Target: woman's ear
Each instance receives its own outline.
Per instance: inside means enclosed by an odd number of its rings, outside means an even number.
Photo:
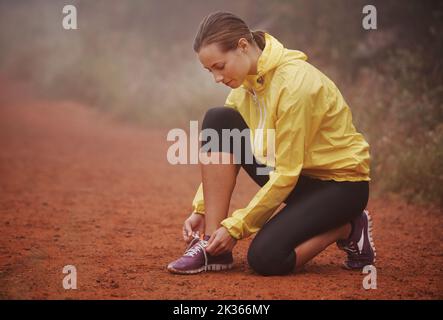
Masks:
[[[247,40],[244,38],[240,38],[238,42],[238,48],[244,53],[246,53],[248,49],[249,44]]]

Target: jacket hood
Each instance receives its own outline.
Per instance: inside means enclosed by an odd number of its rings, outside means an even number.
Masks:
[[[291,50],[287,49],[275,38],[269,34],[265,32],[265,47],[262,52],[258,60],[257,65],[257,75],[248,75],[243,83],[243,86],[249,89],[253,89],[260,90],[263,85],[265,75],[270,71],[287,62],[296,59],[300,59],[306,61],[308,58],[306,54],[300,51],[296,50]]]

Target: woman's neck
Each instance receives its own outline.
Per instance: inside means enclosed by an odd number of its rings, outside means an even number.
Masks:
[[[257,75],[258,71],[257,69],[258,61],[262,53],[262,50],[256,45],[254,45],[249,53],[249,56],[252,62],[251,65],[248,75]]]

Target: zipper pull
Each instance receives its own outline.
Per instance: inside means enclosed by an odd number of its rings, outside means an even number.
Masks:
[[[252,89],[252,93],[253,99],[255,104],[257,104],[258,99],[256,93],[254,89]]]
[[[264,81],[264,77],[263,76],[259,76],[256,81],[261,85],[263,85]]]

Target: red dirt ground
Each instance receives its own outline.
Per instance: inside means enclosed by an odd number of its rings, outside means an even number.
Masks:
[[[232,271],[191,276],[171,275],[166,270],[166,265],[181,254],[184,248],[181,238],[181,224],[189,214],[192,198],[200,180],[198,165],[171,166],[166,159],[166,151],[170,143],[165,140],[168,129],[144,129],[116,123],[86,107],[68,102],[56,103],[34,99],[23,94],[24,88],[7,86],[3,82],[0,97],[0,299],[443,299],[442,279],[443,261],[442,233],[443,219],[441,208],[432,209],[413,206],[398,200],[371,199],[369,204],[374,220],[377,251],[377,290],[365,290],[361,284],[365,275],[340,269],[343,255],[334,245],[309,263],[301,273],[276,277],[262,277],[254,274],[247,264],[245,257],[250,238],[239,242],[234,252],[235,266]],[[258,188],[242,171],[231,206],[235,208],[245,205]],[[65,290],[62,286],[64,265],[75,265],[78,273],[78,290]]]

